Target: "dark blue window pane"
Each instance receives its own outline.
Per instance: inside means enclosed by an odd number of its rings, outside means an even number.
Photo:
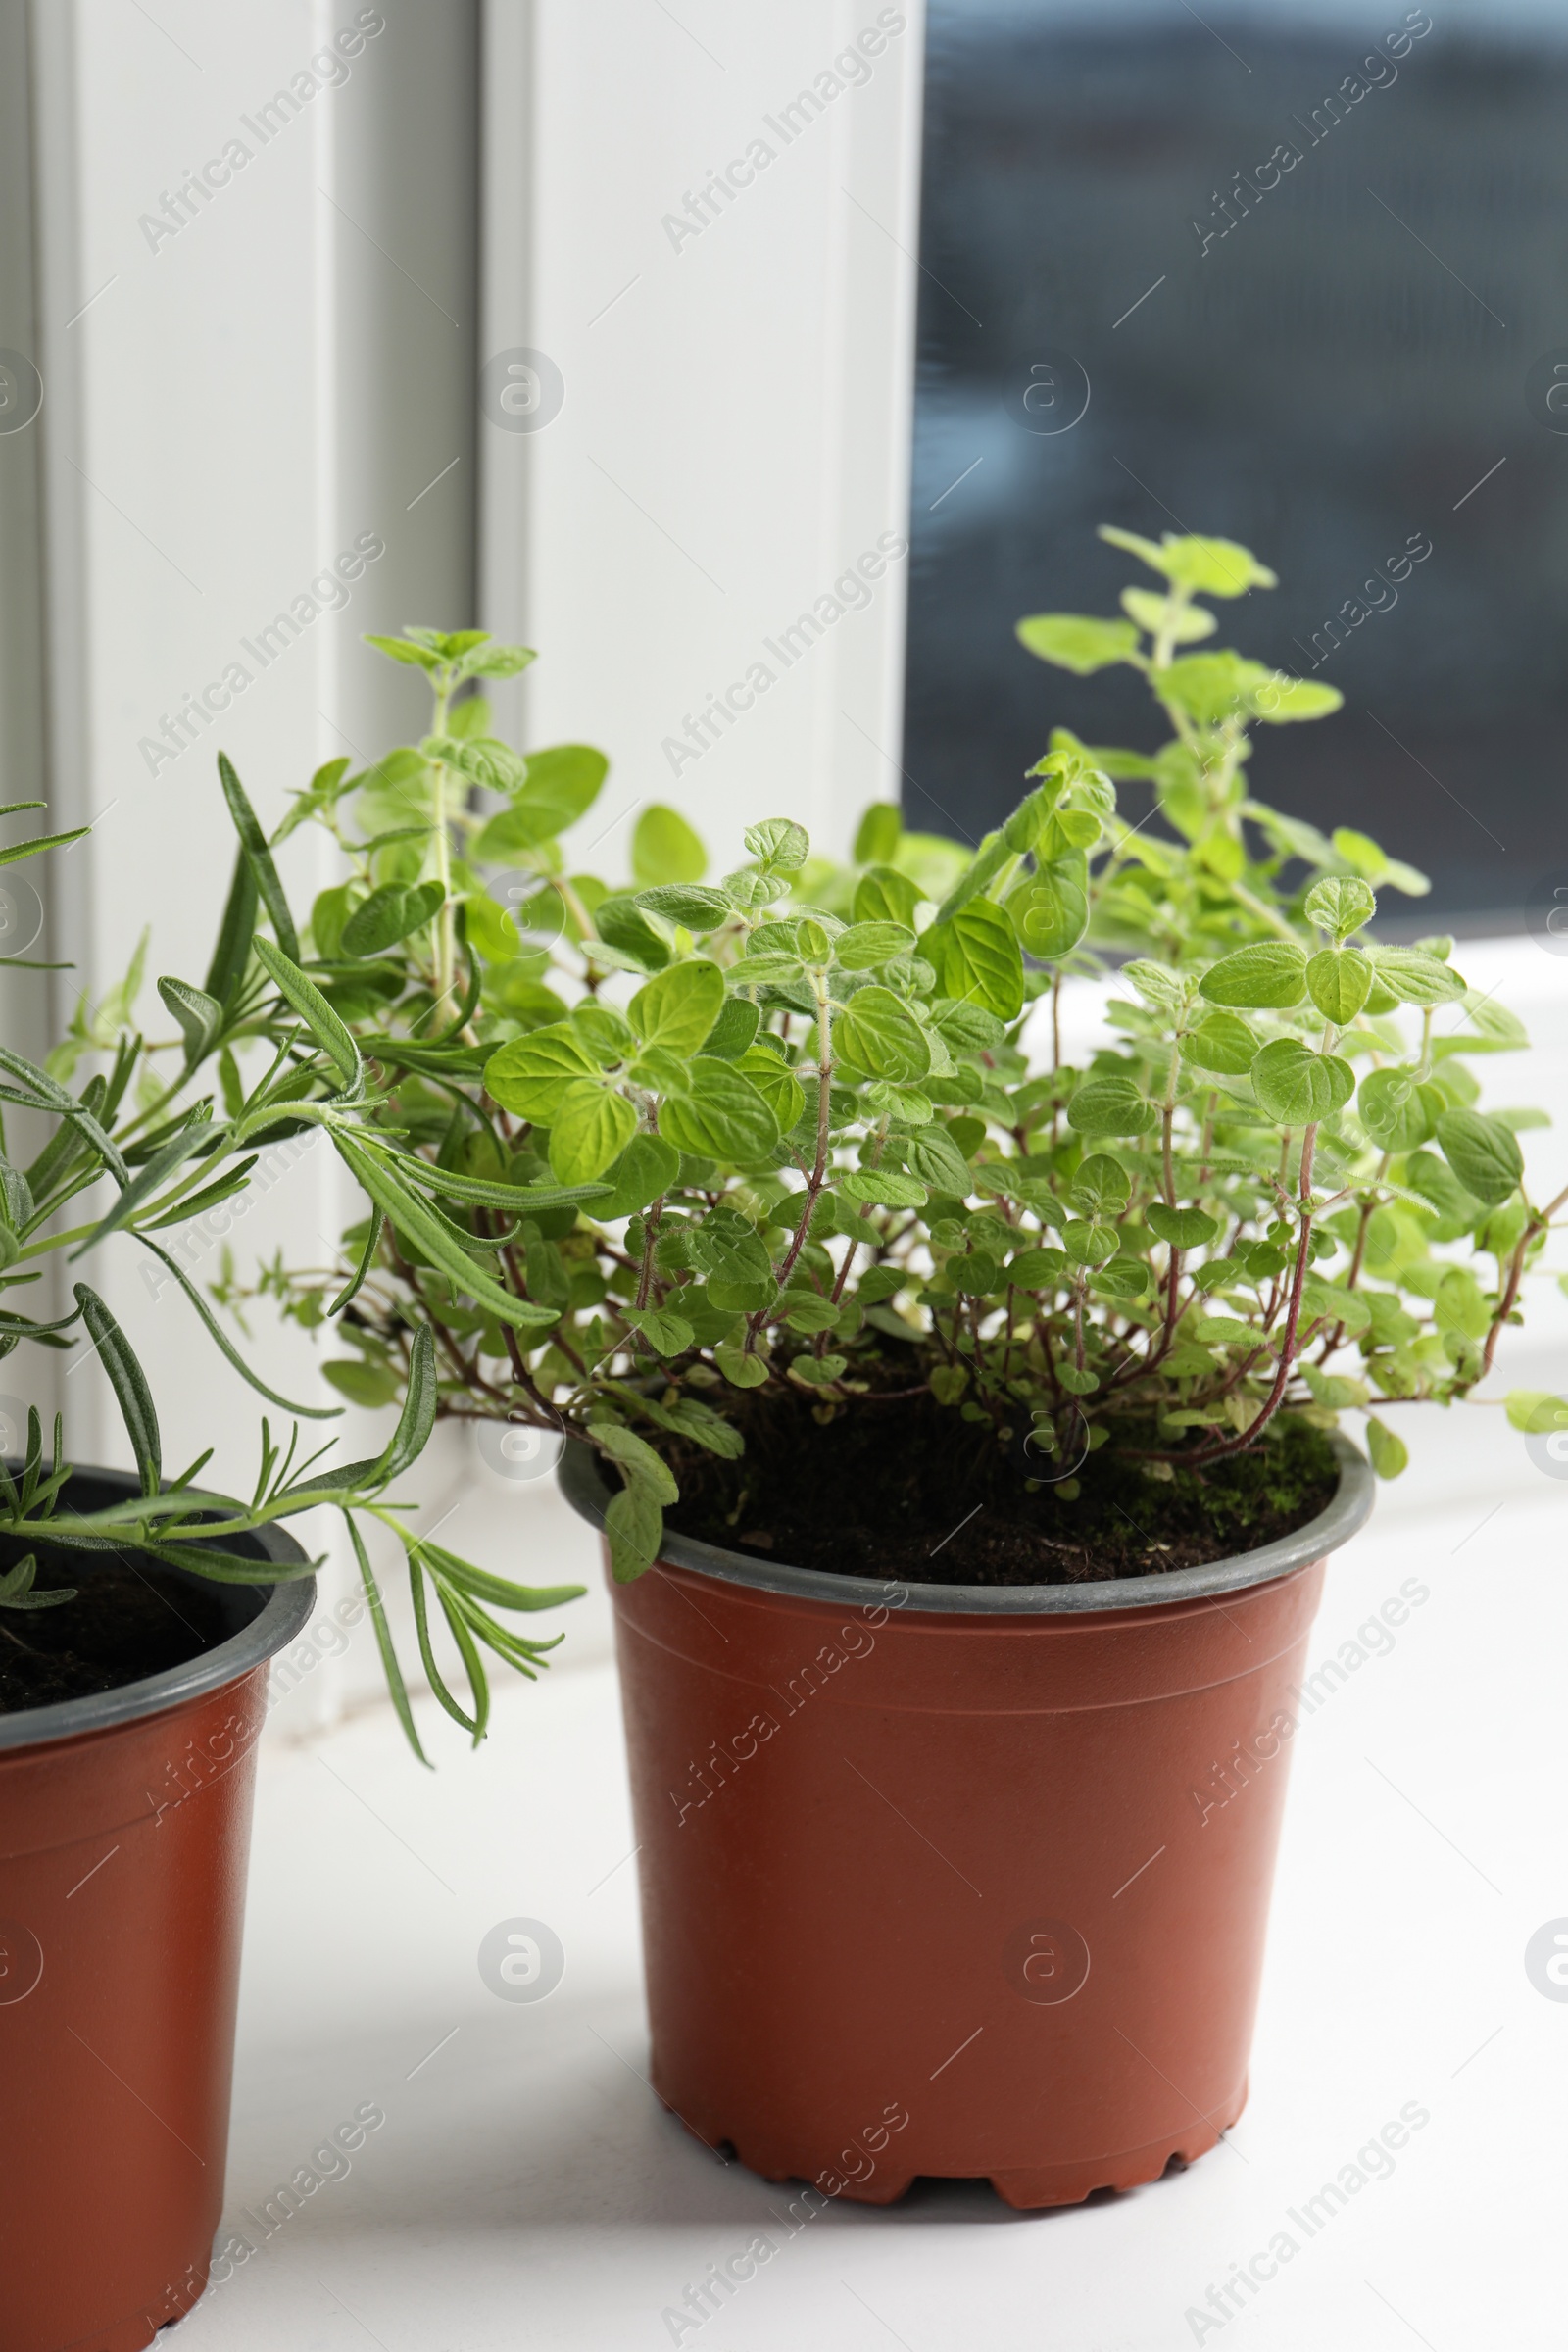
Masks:
[[[1113,612],[1132,560],[1096,542],[1095,524],[1215,532],[1244,541],[1280,574],[1280,589],[1221,606],[1218,641],[1343,690],[1345,711],[1315,725],[1264,730],[1250,777],[1258,796],[1316,822],[1355,824],[1434,875],[1422,917],[1513,923],[1543,870],[1568,865],[1568,4],[1389,8],[1272,5],[1193,13],[1175,0],[1093,0],[1093,6],[933,0],[929,21],[906,757],[909,821],[974,838],[1010,804],[1054,722],[1095,741],[1152,748],[1157,733],[1138,679],[1123,669],[1081,680],[1037,664],[1012,640],[1013,621],[1031,611]],[[1389,562],[1430,545],[1401,580]]]

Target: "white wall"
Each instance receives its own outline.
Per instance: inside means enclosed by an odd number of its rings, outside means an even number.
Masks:
[[[772,812],[797,814],[827,846],[843,847],[865,801],[897,795],[906,563],[894,563],[862,609],[847,611],[790,668],[767,646],[884,534],[906,530],[922,43],[919,7],[832,0],[744,12],[704,0],[669,11],[613,0],[487,0],[485,354],[541,349],[559,368],[565,397],[553,422],[529,433],[481,424],[485,618],[540,648],[526,686],[535,739],[589,739],[612,756],[612,785],[582,831],[581,855],[625,872],[628,813],[649,801],[674,802],[712,841],[717,862],[733,861],[745,825]],[[759,661],[775,679],[701,758],[671,756],[665,742]],[[676,222],[686,200],[736,159],[756,176],[698,232]],[[882,54],[833,70],[868,26]],[[825,76],[820,115],[780,113]],[[514,126],[527,109],[533,136],[519,144]]]
[[[227,749],[269,828],[319,760],[343,750],[368,757],[423,720],[409,681],[359,645],[360,633],[437,615],[466,623],[473,606],[471,356],[476,335],[475,10],[453,0],[436,15],[412,0],[233,0],[220,11],[173,0],[151,16],[112,0],[52,0],[34,12],[41,215],[39,304],[48,506],[52,822],[93,824],[91,841],[50,859],[51,951],[75,961],[57,989],[61,1019],[81,988],[95,1001],[123,970],[145,926],[154,938],[140,1016],[150,1036],[169,1032],[153,977],[203,978],[234,854],[213,755]],[[121,1242],[79,1268],[122,1317],[156,1386],[171,1470],[215,1444],[214,1482],[250,1486],[262,1403],[219,1361],[184,1302]],[[281,1244],[292,1261],[318,1265],[356,1204],[323,1149],[307,1152],[233,1232],[242,1271]],[[89,1358],[60,1380],[75,1458],[125,1461],[128,1449],[102,1372]],[[260,1307],[249,1358],[291,1396],[331,1403],[309,1339]],[[324,847],[302,833],[282,855],[298,910],[331,875]],[[346,593],[322,574],[356,541],[371,556]],[[203,689],[222,710],[208,727],[167,725]],[[212,191],[171,211],[164,201],[204,166]],[[299,631],[257,653],[261,630],[290,612]],[[218,1271],[216,1236],[193,1266],[199,1281]],[[340,1421],[352,1449],[374,1437]],[[358,53],[329,55],[340,30]]]

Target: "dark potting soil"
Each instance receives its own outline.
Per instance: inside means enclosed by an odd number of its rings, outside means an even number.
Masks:
[[[38,1563],[34,1591],[76,1589],[76,1599],[40,1610],[0,1609],[0,1715],[49,1705],[113,1690],[185,1663],[227,1638],[231,1629],[220,1598],[152,1562],[132,1561],[110,1552],[71,1552],[46,1544],[21,1544],[9,1539],[0,1544],[0,1572],[32,1550]]]
[[[860,1405],[819,1425],[808,1400],[767,1391],[725,1399],[726,1409],[744,1427],[746,1452],[731,1462],[684,1444],[674,1466],[682,1498],[665,1513],[671,1527],[696,1539],[782,1564],[900,1582],[996,1586],[1095,1582],[1163,1573],[1249,1551],[1298,1529],[1327,1507],[1338,1486],[1339,1464],[1323,1432],[1285,1415],[1255,1449],[1161,1480],[1108,1444],[1083,1462],[1077,1498],[1066,1501],[1047,1484],[1029,1492],[1025,1471],[990,1431],[926,1397]],[[1152,1431],[1127,1443],[1158,1444]]]

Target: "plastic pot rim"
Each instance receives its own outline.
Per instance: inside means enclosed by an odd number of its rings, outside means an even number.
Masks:
[[[314,1575],[268,1587],[262,1584],[246,1589],[265,1595],[264,1604],[252,1620],[228,1638],[181,1665],[109,1690],[38,1708],[0,1713],[0,1751],[30,1748],[80,1737],[148,1717],[225,1688],[267,1661],[303,1630],[315,1606],[316,1581]],[[284,1568],[303,1564],[308,1556],[296,1541],[280,1527],[270,1526],[253,1531],[246,1541],[258,1546],[263,1557]],[[141,1492],[138,1481],[130,1474],[82,1465],[78,1474],[129,1497]]]
[[[1376,1482],[1371,1466],[1350,1440],[1336,1430],[1329,1439],[1341,1466],[1336,1495],[1321,1513],[1291,1534],[1248,1552],[1155,1576],[1110,1579],[1090,1584],[989,1587],[869,1579],[765,1561],[667,1530],[660,1545],[660,1561],[731,1583],[790,1597],[833,1603],[885,1604],[891,1592],[905,1595],[905,1611],[984,1616],[1073,1614],[1118,1611],[1200,1599],[1274,1581],[1342,1547],[1365,1524],[1374,1504]],[[601,1476],[597,1454],[589,1443],[567,1443],[557,1469],[558,1484],[570,1508],[601,1529],[613,1491]]]

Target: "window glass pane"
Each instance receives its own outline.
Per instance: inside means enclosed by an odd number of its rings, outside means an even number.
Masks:
[[[1356,824],[1434,876],[1418,918],[1517,924],[1535,879],[1566,858],[1558,812],[1567,705],[1568,306],[1563,303],[1563,222],[1568,217],[1568,7],[1450,3],[1438,12],[1279,0],[1195,12],[1175,0],[932,0],[929,20],[906,763],[910,821],[973,837],[1009,806],[1054,722],[1096,742],[1153,746],[1142,682],[1124,668],[1082,679],[1042,667],[1014,644],[1013,621],[1031,611],[1113,612],[1134,561],[1095,540],[1095,526],[1206,531],[1242,539],[1280,574],[1281,586],[1221,607],[1218,641],[1343,690],[1345,711],[1313,726],[1266,729],[1250,776],[1258,796],[1314,821]],[[1148,787],[1120,788],[1141,814]]]

